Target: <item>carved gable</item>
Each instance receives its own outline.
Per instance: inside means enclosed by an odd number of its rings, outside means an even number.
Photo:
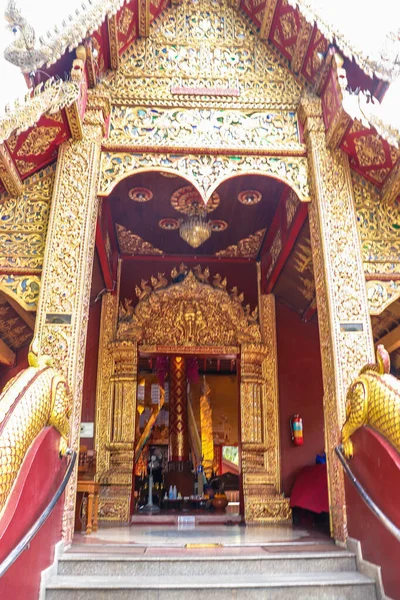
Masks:
[[[163,277],[158,282],[153,278],[156,286],[153,290],[145,281],[137,291],[141,299],[134,309],[129,305],[120,309],[117,338],[121,340],[135,340],[145,345],[180,346],[234,346],[244,342],[260,343],[261,339],[260,330],[255,314],[251,315],[242,305],[243,295],[237,295],[237,290],[232,290],[233,294],[229,295],[225,288],[226,282],[216,282],[212,285],[198,280],[191,269],[183,280],[160,289],[157,285],[166,285]]]
[[[103,86],[109,89],[114,103],[108,144],[148,146],[203,147],[215,147],[271,148],[300,149],[296,110],[302,88],[287,67],[283,65],[243,17],[224,0],[184,0],[178,6],[174,5],[164,11],[159,20],[151,25],[149,37],[136,40],[125,56],[125,62],[114,75],[103,81]]]

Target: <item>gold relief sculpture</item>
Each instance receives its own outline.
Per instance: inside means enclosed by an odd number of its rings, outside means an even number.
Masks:
[[[382,345],[377,346],[377,364],[366,364],[352,383],[347,393],[347,405],[346,412],[347,418],[342,429],[342,443],[344,453],[348,459],[353,456],[353,445],[350,437],[356,430],[365,425],[369,425],[383,435],[400,453],[400,381],[390,374],[390,358],[388,353]]]
[[[213,426],[211,400],[211,390],[204,375],[201,389],[200,402],[200,417],[201,439],[201,455],[203,458],[202,462],[205,475],[209,480],[211,478],[213,470],[214,458],[214,445]]]
[[[14,300],[26,311],[36,311],[39,296],[40,284],[40,279],[38,276],[30,275],[0,275],[0,291]]]
[[[120,224],[116,224],[116,228],[119,246],[121,254],[138,255],[162,255],[163,251],[156,248],[150,243],[145,241],[139,236],[135,234]]]
[[[97,473],[101,474],[107,471],[110,467],[109,452],[107,452],[106,445],[111,439],[112,413],[111,390],[110,381],[113,370],[113,359],[112,355],[109,351],[109,346],[115,337],[118,313],[118,294],[112,294],[108,292],[102,296],[102,305],[99,344],[98,371],[96,394],[96,430],[95,434],[96,454],[97,459],[96,461]]]
[[[201,108],[205,105],[221,105],[222,98],[225,107],[234,108],[241,106],[260,108],[281,108],[294,111],[300,97],[300,86],[290,72],[258,37],[250,24],[225,1],[202,0],[195,3],[185,0],[179,4],[165,9],[159,19],[151,24],[148,39],[137,39],[126,53],[126,61],[114,77],[106,78],[102,83],[119,105],[128,102],[136,105],[153,103],[171,107],[188,105]]]
[[[334,457],[334,449],[339,441],[340,429],[345,419],[345,400],[347,388],[362,365],[371,360],[373,350],[371,329],[359,241],[357,233],[356,217],[348,159],[341,150],[327,150],[325,142],[325,132],[320,99],[306,94],[302,98],[299,111],[300,120],[304,123],[314,201],[310,205],[309,215],[320,332],[324,391],[325,442],[327,457],[330,499],[331,522],[335,539],[344,540],[346,536],[346,519],[343,474]]]
[[[0,120],[0,142],[7,141],[14,132],[22,132],[34,126],[39,120],[42,115],[47,114],[52,118],[53,113],[57,113],[62,109],[73,104],[79,97],[79,87],[75,82],[58,79],[57,80],[49,79],[44,85],[40,84],[35,88],[32,96],[29,94],[26,98],[25,103],[16,102],[14,107],[7,112]]]
[[[246,111],[219,109],[211,109],[207,111],[195,108],[177,109],[119,106],[113,106],[110,135],[106,145],[107,148],[127,146],[131,148],[138,147],[153,147],[190,148],[241,149],[257,151],[262,149],[285,152],[292,154],[304,154],[304,147],[299,141],[296,112],[290,111]]]
[[[95,94],[89,94],[84,126],[84,139],[65,142],[59,150],[41,285],[41,291],[35,327],[35,334],[40,352],[51,355],[57,368],[63,373],[71,386],[74,398],[71,420],[71,447],[78,449],[86,339],[97,212],[97,192],[101,143],[106,106]],[[73,532],[76,480],[76,474],[71,479],[66,492],[63,522],[63,538],[71,541]],[[54,323],[46,317],[53,314],[60,315],[63,324]]]
[[[267,522],[290,521],[291,515],[288,499],[280,497],[280,460],[279,437],[277,359],[275,302],[274,295],[263,295],[259,298],[261,331],[263,344],[242,344],[241,349],[241,382],[240,386],[242,461],[244,500],[246,522]]]
[[[45,426],[54,426],[61,434],[60,451],[65,452],[69,435],[69,424],[68,419],[72,405],[72,397],[67,383],[52,366],[49,356],[37,356],[29,352],[29,367],[21,372],[7,383],[0,397],[0,514],[4,507],[13,484],[28,450],[31,444]]]
[[[379,315],[394,302],[400,297],[400,282],[392,280],[375,280],[373,279],[366,282],[367,294],[370,315]]]
[[[47,227],[54,181],[54,167],[49,167],[30,177],[23,182],[22,196],[14,197],[4,194],[0,195],[0,265],[3,272],[14,274],[20,271],[40,272],[42,268]]]
[[[379,280],[379,275],[400,274],[400,242],[399,238],[400,218],[400,209],[398,204],[390,204],[382,203],[380,190],[357,174],[352,172],[352,180],[357,218],[357,223],[361,238],[362,254],[365,273]]]
[[[189,270],[184,280],[164,288],[153,289],[145,281],[137,291],[141,299],[135,307],[128,303],[120,306],[117,339],[133,340],[149,346],[153,345],[172,346],[232,346],[246,341],[260,342],[259,325],[253,320],[247,318],[239,297],[234,293],[230,296],[226,290],[198,280],[193,271]]]
[[[61,131],[61,127],[55,126],[51,127],[46,125],[33,128],[17,152],[18,157],[34,155],[34,156],[42,154],[47,151],[49,146],[56,138]]]
[[[244,239],[239,241],[237,245],[232,245],[223,250],[216,252],[214,256],[223,257],[237,257],[256,258],[258,255],[266,230],[267,229],[262,229]]]
[[[4,144],[0,144],[0,180],[9,194],[13,196],[20,196],[22,189],[22,182],[13,160],[7,148]]]
[[[118,182],[125,178],[138,172],[153,170],[171,172],[183,177],[192,183],[198,190],[205,203],[220,183],[231,177],[242,174],[260,174],[277,179],[286,183],[294,190],[301,201],[309,202],[309,192],[307,166],[307,157],[297,156],[289,157],[253,155],[229,156],[231,155],[189,154],[184,155],[152,153],[137,154],[126,152],[115,152],[103,151],[101,163],[101,178],[99,190],[99,196],[109,195]]]

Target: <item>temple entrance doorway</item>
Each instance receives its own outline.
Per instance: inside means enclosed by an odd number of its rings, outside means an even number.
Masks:
[[[163,354],[159,355],[140,353],[138,363],[134,472],[132,480],[131,522],[135,524],[156,523],[200,524],[209,522],[218,523],[237,523],[241,521],[243,507],[240,457],[239,394],[236,355],[223,355],[219,356]]]

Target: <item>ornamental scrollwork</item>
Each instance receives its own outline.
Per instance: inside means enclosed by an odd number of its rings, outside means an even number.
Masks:
[[[140,286],[136,286],[136,294],[139,298],[138,304],[134,307],[131,300],[126,300],[120,307],[117,334],[117,339],[135,341],[145,345],[184,346],[232,346],[245,342],[259,343],[261,339],[257,310],[251,312],[249,306],[242,307],[243,294],[239,294],[236,287],[232,288],[231,293],[227,292],[227,282],[216,274],[212,284],[208,283],[207,269],[202,273],[200,268],[193,271],[182,265],[179,270],[175,269],[171,275],[173,281],[169,284],[163,273],[151,278],[151,285],[146,281],[142,281]]]
[[[308,202],[310,198],[306,157],[294,156],[295,157],[281,156],[240,155],[182,154],[112,152],[104,151],[102,155],[99,195],[104,196],[108,195],[119,181],[138,172],[154,170],[174,173],[183,177],[192,183],[200,193],[205,203],[220,183],[231,177],[243,174],[259,174],[274,178],[284,182],[295,191],[300,200]]]
[[[218,109],[202,109],[192,108],[170,109],[146,107],[113,106],[110,131],[107,147],[116,146],[123,146],[187,148],[237,148],[259,150],[268,150],[297,153],[304,153],[304,146],[299,143],[297,116],[294,111],[263,110],[253,111]]]
[[[39,297],[40,283],[40,277],[33,275],[22,275],[6,274],[0,276],[0,290],[20,304],[26,311],[36,311]]]
[[[195,1],[185,0],[164,10],[159,20],[151,24],[149,37],[136,40],[125,54],[125,62],[115,76],[103,81],[103,85],[109,89],[118,104],[129,102],[136,105],[150,101],[171,107],[187,104],[191,106],[220,105],[231,108],[243,106],[260,108],[271,107],[294,111],[300,96],[300,85],[290,72],[260,39],[248,21],[226,1],[206,0]]]
[[[14,273],[27,269],[31,272],[40,272],[43,264],[47,228],[54,181],[54,169],[50,167],[24,181],[22,195],[18,197],[12,197],[6,194],[0,195],[0,264],[3,271]]]
[[[367,275],[375,275],[378,280],[380,274],[400,274],[400,241],[399,237],[400,223],[400,210],[397,203],[390,204],[382,203],[380,191],[358,174],[352,172],[352,179],[358,227],[361,239],[362,255],[364,270]]]

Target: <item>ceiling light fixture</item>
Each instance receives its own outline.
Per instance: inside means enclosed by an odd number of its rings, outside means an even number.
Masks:
[[[207,213],[205,207],[200,206],[198,202],[192,202],[191,206],[187,211],[188,216],[182,223],[179,230],[180,235],[182,239],[194,248],[197,248],[210,238],[212,231],[211,222],[204,219]]]

